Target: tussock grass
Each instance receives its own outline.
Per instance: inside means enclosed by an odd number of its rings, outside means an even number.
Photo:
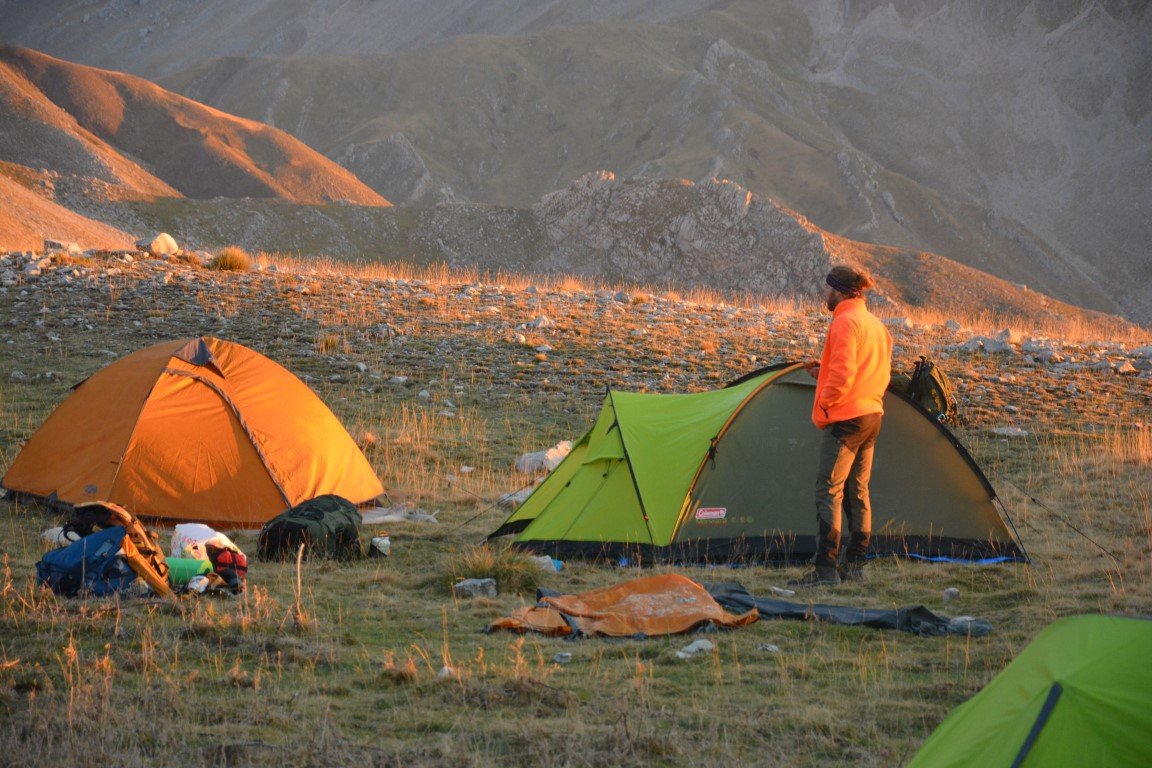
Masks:
[[[464,578],[491,578],[495,580],[500,591],[521,594],[535,589],[543,580],[543,569],[531,557],[508,547],[504,541],[496,545],[483,544],[465,551],[453,565],[451,576],[454,580]]]
[[[236,246],[229,246],[220,250],[217,254],[208,264],[209,269],[220,271],[239,272],[248,271],[252,266],[252,259],[246,251]]]

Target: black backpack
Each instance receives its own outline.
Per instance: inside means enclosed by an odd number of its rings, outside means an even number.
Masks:
[[[941,368],[925,356],[920,356],[910,373],[893,372],[890,387],[905,394],[938,422],[955,426],[961,423],[954,388],[949,378]]]
[[[359,559],[362,555],[359,533],[363,518],[353,503],[339,496],[328,494],[309,500],[287,510],[271,520],[262,527],[258,540],[257,558],[264,560],[294,560],[302,543],[305,557],[327,559]]]

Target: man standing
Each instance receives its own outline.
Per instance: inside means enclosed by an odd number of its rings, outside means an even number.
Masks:
[[[818,529],[817,551],[814,569],[800,579],[788,583],[792,586],[836,585],[843,580],[862,581],[871,532],[871,512],[869,490],[874,445],[880,430],[883,411],[883,397],[891,376],[892,338],[885,326],[867,310],[863,296],[875,283],[866,273],[844,266],[835,266],[827,276],[823,295],[827,308],[833,314],[820,361],[806,366],[817,381],[812,420],[824,433],[820,446],[819,465],[815,491]],[[839,561],[842,518],[846,516],[851,536],[843,563]]]

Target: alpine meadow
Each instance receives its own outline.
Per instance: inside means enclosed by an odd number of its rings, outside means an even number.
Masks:
[[[13,766],[820,766],[1152,764],[1148,655],[1152,645],[1152,274],[1150,270],[1152,12],[1142,3],[677,0],[665,3],[222,0],[0,0],[0,585],[0,749]],[[936,371],[931,393],[889,392],[872,490],[875,549],[861,580],[802,585],[817,536],[812,392],[801,364],[820,359],[834,312],[822,297],[838,264],[875,278],[866,302],[891,337],[894,382]],[[345,514],[340,534],[305,526],[335,504]],[[734,453],[749,489],[718,494]],[[86,529],[88,502],[113,505],[119,518]],[[747,550],[766,509],[783,521]],[[958,534],[951,506],[982,518]],[[131,355],[148,370],[114,379]],[[61,573],[66,556],[77,558],[74,589]],[[270,552],[270,520],[285,538]]]

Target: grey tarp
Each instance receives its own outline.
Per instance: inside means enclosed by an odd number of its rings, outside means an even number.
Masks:
[[[812,603],[799,603],[753,596],[739,583],[723,582],[703,585],[708,592],[722,607],[731,612],[742,613],[756,607],[762,620],[771,619],[819,620],[835,624],[899,630],[923,636],[938,636],[950,634],[981,636],[991,631],[991,624],[985,620],[966,617],[950,618],[939,616],[922,606],[905,607],[893,609],[880,609]]]

